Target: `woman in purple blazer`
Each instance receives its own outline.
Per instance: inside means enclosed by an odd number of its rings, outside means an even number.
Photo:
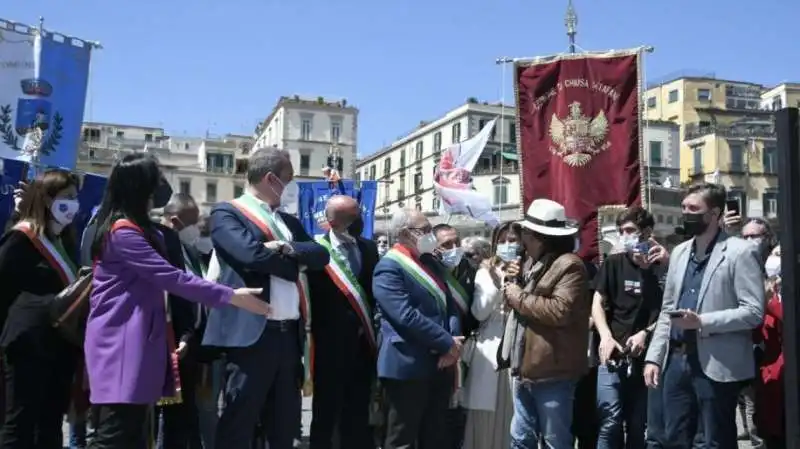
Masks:
[[[258,314],[269,315],[269,305],[255,296],[261,289],[233,289],[203,279],[173,267],[163,257],[163,238],[150,221],[149,214],[152,207],[164,207],[172,192],[164,179],[156,160],[147,154],[128,155],[115,165],[110,175],[97,221],[98,229],[92,245],[95,267],[85,345],[85,354],[93,411],[99,419],[96,435],[89,447],[96,449],[142,449],[145,442],[144,432],[148,408],[161,398],[175,396],[177,387],[172,372],[167,334],[171,328],[166,308],[165,293],[170,293],[214,308],[230,304]]]

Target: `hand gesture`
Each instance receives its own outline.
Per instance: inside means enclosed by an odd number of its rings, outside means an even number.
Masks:
[[[631,353],[634,357],[638,357],[644,350],[646,346],[647,333],[643,330],[635,334],[627,339],[626,343],[626,347],[630,349]]]
[[[665,264],[669,259],[669,252],[652,237],[647,241],[651,244],[647,254],[647,262],[650,264],[656,264],[654,263]]]
[[[286,242],[277,240],[266,242],[265,241],[264,246],[265,248],[271,251],[280,252],[282,252],[283,248],[286,244]]]
[[[178,357],[179,359],[183,359],[183,358],[186,354],[187,353],[188,345],[185,341],[180,341],[175,351],[175,353]]]
[[[646,363],[644,369],[644,379],[645,383],[648,388],[654,388],[658,387],[660,379],[660,367],[653,363]]]
[[[622,352],[623,351],[622,347],[613,337],[610,336],[602,338],[599,347],[599,356],[601,365],[605,365],[614,353],[616,351]]]
[[[461,350],[462,350],[465,337],[461,336],[453,336],[453,343],[447,355],[453,355],[457,360],[460,356]]]
[[[24,196],[27,191],[29,187],[29,183],[24,182],[20,181],[17,186],[13,192],[14,205],[14,209],[17,213],[22,209]]]
[[[240,288],[235,290],[230,303],[235,306],[251,312],[258,315],[269,316],[272,312],[271,305],[256,296],[262,293],[263,289],[261,288]]]
[[[519,263],[519,259],[515,259],[515,260],[508,262],[505,267],[505,271],[504,275],[508,277],[515,277],[519,275],[521,271]]]
[[[701,321],[698,314],[691,310],[681,310],[682,315],[677,317],[670,317],[673,325],[685,330],[695,330],[700,329],[701,325]]]
[[[735,228],[741,226],[742,222],[742,217],[740,216],[738,211],[734,210],[727,210],[723,217],[723,223],[726,228]]]
[[[444,369],[452,366],[456,364],[459,358],[453,356],[453,355],[449,353],[441,356],[440,357],[437,363],[437,369]]]

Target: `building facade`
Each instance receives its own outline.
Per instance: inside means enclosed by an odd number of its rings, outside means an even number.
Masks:
[[[245,186],[246,158],[252,147],[252,138],[245,136],[228,134],[223,136],[198,138],[167,136],[162,128],[105,123],[88,122],[83,124],[83,139],[76,167],[84,172],[108,175],[115,161],[131,153],[146,152],[154,155],[159,159],[166,177],[175,192],[190,194],[198,203],[202,212],[207,213],[217,202],[230,200],[242,194]]]
[[[680,180],[685,184],[704,181],[723,183],[731,192],[731,196],[738,198],[741,205],[740,209],[748,216],[774,217],[777,213],[777,150],[772,110],[764,107],[766,89],[758,84],[701,77],[683,77],[650,87],[645,94],[645,115],[648,120],[666,120],[680,125]],[[770,103],[788,89],[769,96]]]
[[[331,101],[324,98],[308,99],[296,95],[292,97],[281,97],[268,116],[258,126],[254,134],[255,148],[274,147],[289,151],[297,177],[310,179],[322,177],[322,169],[332,162],[328,159],[332,153],[338,154],[338,168],[343,177],[350,178],[354,176],[357,153],[357,135],[358,109],[348,104],[346,100]]]
[[[774,111],[787,107],[795,107],[800,108],[800,83],[783,83],[763,92],[761,96],[761,108]]]
[[[443,217],[438,212],[440,203],[433,187],[433,175],[442,151],[452,144],[460,142],[474,136],[493,118],[498,118],[495,128],[473,172],[473,184],[476,190],[487,194],[495,207],[495,213],[501,221],[520,220],[522,212],[515,111],[514,107],[483,103],[471,100],[432,121],[421,122],[416,128],[387,147],[357,162],[355,180],[379,180],[375,217],[376,231],[387,231],[393,212],[403,207],[414,207],[426,213],[434,225],[445,221],[462,229],[462,235],[488,235],[490,231],[484,224],[463,216]],[[680,194],[679,183],[680,171],[678,146],[680,139],[678,126],[673,123],[653,120],[648,123],[644,131],[646,174],[652,180],[645,191],[653,205],[651,209],[656,217],[656,234],[668,235],[673,232],[680,215]],[[601,223],[614,222],[614,214],[600,217]]]

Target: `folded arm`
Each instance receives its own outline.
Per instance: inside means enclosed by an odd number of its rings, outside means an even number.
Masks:
[[[231,265],[236,269],[276,276],[291,282],[298,281],[298,262],[275,251],[266,248],[263,242],[256,238],[242,220],[239,215],[228,209],[219,207],[212,211],[211,218],[212,227],[211,236],[215,250],[219,252],[225,262]]]
[[[288,243],[293,249],[291,257],[295,258],[300,265],[304,265],[310,270],[323,270],[329,262],[329,254],[326,249],[311,238],[302,226],[296,226],[297,230],[293,231],[293,241]]]
[[[765,300],[764,277],[761,261],[757,246],[743,250],[733,262],[733,286],[738,304],[736,308],[707,312],[700,314],[701,328],[703,335],[733,332],[748,331],[761,325],[764,315]]]
[[[582,264],[572,263],[567,266],[559,279],[555,281],[552,291],[543,291],[538,287],[531,293],[526,292],[519,286],[512,284],[506,285],[504,293],[507,304],[521,315],[527,319],[548,326],[556,327],[566,325],[569,321],[576,303],[586,300],[587,288],[587,275]]]
[[[443,327],[432,320],[422,315],[416,308],[411,305],[408,289],[404,285],[403,277],[398,268],[394,269],[380,266],[376,269],[373,281],[373,292],[381,312],[382,318],[387,320],[403,339],[422,345],[439,354],[445,354],[450,350],[453,344],[453,338]]]

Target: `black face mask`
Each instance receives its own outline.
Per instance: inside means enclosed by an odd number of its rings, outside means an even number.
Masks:
[[[362,217],[359,214],[355,219],[348,227],[348,233],[352,236],[356,237],[361,235],[363,231],[364,225]]]
[[[706,213],[683,213],[682,225],[685,235],[692,237],[702,234],[706,231],[710,223],[705,220]]]
[[[162,177],[159,185],[153,195],[153,208],[162,208],[167,205],[173,193],[173,191],[169,183]]]

